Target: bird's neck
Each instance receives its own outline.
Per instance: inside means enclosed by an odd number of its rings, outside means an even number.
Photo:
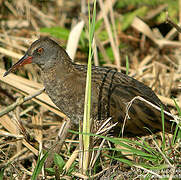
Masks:
[[[70,96],[72,92],[72,88],[76,89],[77,86],[80,87],[78,86],[79,82],[79,77],[83,77],[81,76],[80,76],[78,71],[75,68],[75,64],[67,62],[61,63],[59,63],[55,66],[51,68],[46,71],[43,71],[41,75],[44,83],[45,88],[47,93],[51,99],[60,110],[65,114],[69,113],[69,107],[68,103],[71,98],[69,99]],[[78,93],[80,91],[74,91]],[[70,101],[72,105],[72,103],[74,102]],[[85,87],[85,85],[82,86]],[[77,88],[77,89],[81,89],[79,88]],[[82,87],[81,90],[83,89]]]
[[[59,80],[64,78],[67,74],[71,73],[74,68],[72,67],[74,66],[72,62],[70,61],[72,60],[66,59],[62,59],[61,61],[57,61],[50,67],[48,67],[40,70],[42,70],[42,78],[44,82],[55,82],[59,81]]]

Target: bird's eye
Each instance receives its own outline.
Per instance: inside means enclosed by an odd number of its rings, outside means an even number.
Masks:
[[[38,48],[37,51],[39,54],[43,54],[41,53],[45,50],[42,48]]]

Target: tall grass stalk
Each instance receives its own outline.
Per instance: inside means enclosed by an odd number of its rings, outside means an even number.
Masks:
[[[84,175],[85,174],[87,170],[89,162],[89,155],[90,139],[89,132],[90,134],[91,124],[90,114],[91,108],[91,72],[92,54],[92,47],[94,32],[95,28],[96,10],[96,0],[94,0],[94,5],[92,21],[91,23],[91,16],[89,3],[88,2],[89,20],[89,51],[88,60],[87,77],[86,82],[85,99],[84,110],[83,129],[83,151],[84,149],[83,156],[83,162],[82,167]]]
[[[126,55],[126,75],[130,74],[129,73],[129,62],[128,55]]]

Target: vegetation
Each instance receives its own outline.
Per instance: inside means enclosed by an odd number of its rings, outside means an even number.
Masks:
[[[1,28],[0,43],[0,53],[2,61],[0,63],[0,77],[2,77],[6,69],[19,59],[31,43],[40,36],[48,35],[55,38],[69,52],[76,51],[72,58],[77,63],[86,63],[89,58],[89,64],[91,68],[91,57],[95,65],[114,67],[146,84],[156,92],[163,103],[168,105],[172,113],[176,116],[181,117],[181,88],[180,35],[171,25],[166,23],[166,11],[174,23],[179,23],[179,2],[170,0],[127,0],[105,1],[101,6],[101,0],[97,0],[95,16],[95,5],[90,4],[91,11],[88,19],[88,4],[83,5],[78,1],[28,1],[20,0],[18,1],[0,1]],[[54,154],[54,165],[48,168],[44,168],[46,159],[51,153],[59,130],[62,124],[63,115],[44,93],[26,102],[22,101],[24,96],[35,94],[37,90],[42,88],[41,81],[39,77],[39,69],[35,69],[33,65],[28,65],[5,78],[0,78],[0,114],[6,110],[4,114],[0,116],[0,179],[36,179],[44,177],[58,179],[75,179],[79,178],[86,179],[98,179],[102,178],[117,179],[149,179],[154,178],[179,179],[181,172],[181,156],[180,151],[181,127],[179,118],[175,119],[178,125],[173,136],[164,133],[164,118],[162,109],[163,132],[157,135],[150,133],[149,137],[121,138],[89,133],[89,130],[71,131],[62,149],[58,154]],[[81,158],[77,156],[80,154],[78,147],[80,134],[84,136],[84,144],[94,158],[85,166],[83,171],[79,169]],[[95,40],[95,48],[91,49],[93,42],[93,31]],[[95,146],[88,144],[90,137],[93,141]],[[16,104],[11,112],[9,108],[11,104]],[[74,38],[81,34],[77,44]],[[84,25],[78,23],[83,19]],[[75,46],[67,46],[68,43]]]

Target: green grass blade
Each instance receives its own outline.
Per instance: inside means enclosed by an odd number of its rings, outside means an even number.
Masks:
[[[68,40],[69,35],[70,31],[70,30],[67,29],[62,27],[50,27],[52,28],[44,27],[46,28],[42,28],[41,27],[40,32],[44,32],[49,34],[54,37],[61,39]]]
[[[161,112],[162,126],[163,137],[162,144],[162,148],[164,151],[165,147],[165,124],[164,111],[163,106],[161,106]]]
[[[5,169],[3,168],[1,168],[0,173],[0,180],[3,180],[4,172]]]
[[[126,75],[130,74],[129,73],[129,60],[127,54],[126,56]]]
[[[90,120],[91,102],[91,75],[92,49],[92,45],[94,33],[95,27],[96,9],[96,0],[94,2],[93,16],[92,23],[91,22],[90,7],[88,2],[89,18],[89,50],[88,63],[87,74],[86,83],[85,98],[84,111],[83,128],[83,133],[85,133],[83,136],[83,145],[84,149],[83,162],[83,168],[84,174],[88,167],[88,154],[90,143],[90,137],[88,134],[90,133],[90,129],[91,123],[90,124],[91,118]]]
[[[46,152],[40,160],[40,155],[39,153],[37,164],[34,170],[32,175],[31,180],[36,180],[44,164],[44,163],[48,156],[49,152]]]

